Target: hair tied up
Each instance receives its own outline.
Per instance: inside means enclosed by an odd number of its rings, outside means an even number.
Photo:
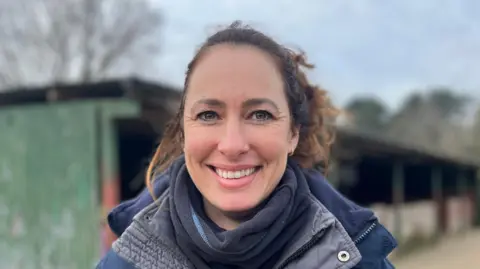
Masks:
[[[305,52],[301,50],[298,54],[290,50],[291,57],[294,64],[297,78],[297,80],[301,89],[303,90],[308,101],[312,100],[314,98],[315,94],[316,87],[311,85],[308,81],[308,80],[304,71],[302,70],[303,68],[308,69],[314,69],[315,65],[308,63],[306,59]]]

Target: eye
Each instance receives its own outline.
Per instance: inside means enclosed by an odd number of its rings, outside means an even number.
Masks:
[[[203,121],[207,121],[208,122],[213,121],[218,119],[218,114],[216,112],[212,111],[205,111],[203,112],[202,112],[197,115],[197,119],[199,119]]]
[[[252,113],[250,117],[254,120],[257,121],[267,121],[273,119],[273,117],[271,113],[267,111],[263,110],[259,110],[261,111],[256,111]]]

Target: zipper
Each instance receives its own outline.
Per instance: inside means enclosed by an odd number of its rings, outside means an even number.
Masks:
[[[354,243],[357,245],[367,237],[373,230],[377,225],[377,221],[374,221],[367,229],[354,240]]]
[[[317,233],[305,244],[286,259],[278,268],[278,269],[282,269],[286,267],[289,263],[295,260],[299,257],[301,256],[313,247],[322,237],[324,230],[323,228],[322,230]]]
[[[323,232],[325,230],[321,230],[311,239],[299,249],[295,252],[282,263],[278,268],[279,269],[284,269],[288,264],[296,259],[301,256],[309,250],[322,238]],[[356,239],[352,241],[357,245],[367,237],[374,229],[377,225],[377,221],[375,221],[361,234],[356,238]]]

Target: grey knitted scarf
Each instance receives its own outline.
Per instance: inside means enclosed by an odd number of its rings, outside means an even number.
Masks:
[[[271,268],[284,247],[301,228],[305,221],[303,212],[309,207],[308,201],[309,189],[304,175],[295,163],[289,161],[287,168],[278,186],[250,219],[244,222],[236,229],[227,231],[220,229],[207,218],[205,212],[197,212],[203,210],[201,195],[195,187],[189,175],[185,165],[174,165],[175,169],[171,169],[170,202],[171,208],[170,213],[176,236],[177,244],[198,269],[225,268]]]

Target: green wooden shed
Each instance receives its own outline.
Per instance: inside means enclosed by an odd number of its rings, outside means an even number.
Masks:
[[[128,79],[80,85],[57,85],[48,87],[13,90],[0,95],[0,268],[19,268],[23,269],[46,268],[63,268],[76,269],[93,268],[94,264],[113,239],[102,221],[109,209],[121,200],[130,198],[136,194],[131,191],[135,186],[122,186],[120,177],[134,178],[143,165],[138,156],[148,156],[155,143],[155,133],[160,133],[165,119],[169,118],[177,106],[180,94],[171,87],[143,82],[136,79]],[[155,116],[155,123],[150,125],[147,121]],[[139,189],[142,182],[137,182]]]

